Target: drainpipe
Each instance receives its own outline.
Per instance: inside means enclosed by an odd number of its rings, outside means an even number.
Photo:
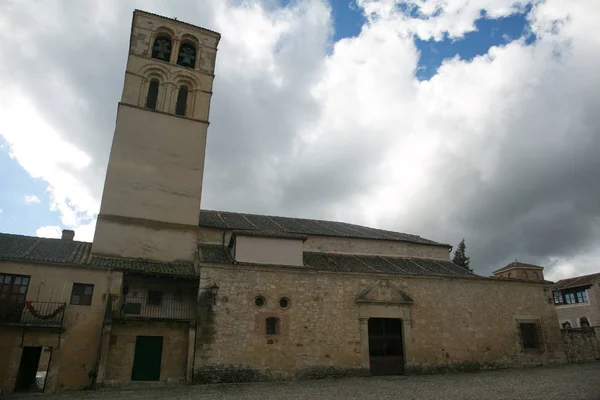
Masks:
[[[112,268],[108,269],[107,278],[108,283],[107,292],[107,296],[104,313],[102,321],[96,356],[93,370],[90,372],[92,380],[91,383],[91,388],[94,389],[96,388],[97,375],[99,367],[100,360],[102,348],[103,337],[103,333],[111,301],[111,294],[110,296],[112,282],[112,278],[111,274],[112,272]]]

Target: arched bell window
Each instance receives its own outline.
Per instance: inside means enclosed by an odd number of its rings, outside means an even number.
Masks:
[[[190,43],[183,42],[180,47],[177,62],[177,64],[186,67],[191,68],[195,68],[196,56],[196,49],[194,45]]]
[[[571,325],[570,322],[567,321],[562,323],[562,329],[571,329]]]
[[[188,87],[186,86],[181,86],[178,92],[176,107],[175,113],[178,115],[185,116],[186,112],[187,101],[188,95]]]
[[[152,58],[153,58],[169,62],[171,57],[171,52],[172,44],[171,40],[168,36],[164,35],[160,35],[155,38],[152,50]]]
[[[150,82],[148,89],[148,93],[146,101],[146,108],[151,109],[156,109],[157,102],[159,90],[159,83],[158,79],[152,79]]]
[[[590,323],[587,317],[581,317],[579,320],[579,324],[581,328],[590,327]]]

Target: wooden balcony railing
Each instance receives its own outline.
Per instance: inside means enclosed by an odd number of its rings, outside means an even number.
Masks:
[[[196,319],[197,310],[195,302],[176,298],[161,298],[160,301],[151,301],[146,297],[128,297],[111,301],[107,317],[110,319],[119,319],[146,320],[150,319],[157,320],[173,320],[192,321]]]
[[[31,326],[34,327],[62,327],[64,318],[66,303],[62,302],[25,301],[25,302],[13,304],[0,303],[0,324],[5,325]]]

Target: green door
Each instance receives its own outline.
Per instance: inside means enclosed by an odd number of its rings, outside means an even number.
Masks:
[[[132,373],[132,381],[158,381],[160,378],[160,370],[162,351],[163,337],[155,336],[137,336]]]

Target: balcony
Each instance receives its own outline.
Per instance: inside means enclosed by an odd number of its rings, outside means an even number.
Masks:
[[[62,302],[54,302],[24,301],[26,302],[15,304],[1,304],[0,311],[0,325],[8,325],[28,327],[61,328],[63,324],[64,315],[64,311],[66,307],[66,303]]]
[[[197,313],[195,302],[189,301],[185,301],[179,298],[171,298],[151,299],[148,297],[127,297],[124,299],[113,300],[110,306],[108,316],[109,319],[133,320],[166,320],[195,321]]]

